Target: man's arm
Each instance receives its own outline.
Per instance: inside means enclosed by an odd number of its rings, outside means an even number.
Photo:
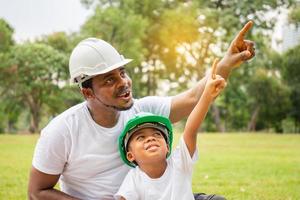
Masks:
[[[232,70],[244,62],[254,57],[255,53],[254,42],[248,40],[244,40],[245,35],[251,28],[254,23],[250,21],[246,24],[231,43],[225,55],[218,64],[217,67],[216,73],[223,77],[224,79],[228,78]],[[206,76],[200,80],[196,86],[180,94],[173,97],[171,104],[170,120],[174,123],[179,121],[190,114],[192,110],[195,106],[199,100],[202,94],[207,80],[207,76]]]
[[[57,199],[64,200],[75,200],[76,198],[70,196],[58,190],[54,189],[54,187],[58,181],[60,176],[61,175],[54,175],[46,174],[40,171],[33,167],[32,168],[30,174],[29,182],[28,187],[28,199],[33,200],[40,200],[38,199],[47,200]]]

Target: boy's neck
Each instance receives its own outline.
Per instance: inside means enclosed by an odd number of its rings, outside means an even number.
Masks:
[[[163,162],[154,163],[148,164],[139,164],[139,168],[151,178],[153,179],[158,178],[160,178],[164,173],[167,167],[167,163],[165,159]]]

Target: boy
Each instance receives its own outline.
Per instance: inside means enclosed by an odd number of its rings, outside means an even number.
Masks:
[[[171,154],[172,136],[172,129],[171,122],[167,118],[149,113],[141,113],[129,121],[119,138],[119,148],[123,162],[136,169],[131,169],[127,175],[115,196],[116,199],[127,200],[176,200],[194,200],[191,182],[193,164],[197,158],[196,146],[197,136],[197,131],[205,117],[210,105],[213,101],[226,85],[225,80],[220,76],[215,75],[216,60],[213,65],[211,78],[208,78],[204,91],[199,101],[189,116],[184,130],[183,137],[180,139],[179,146],[169,158],[166,158]]]

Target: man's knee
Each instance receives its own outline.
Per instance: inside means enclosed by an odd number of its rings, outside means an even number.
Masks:
[[[202,193],[197,193],[199,194],[194,194],[195,200],[225,200],[227,199],[222,196],[216,195],[215,194],[209,195]]]
[[[209,200],[225,200],[227,199],[222,196],[217,195],[213,195]]]

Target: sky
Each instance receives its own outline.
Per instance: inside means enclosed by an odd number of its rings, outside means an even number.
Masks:
[[[0,17],[5,19],[14,29],[14,38],[17,42],[21,42],[27,40],[32,40],[37,37],[59,31],[63,31],[69,33],[78,31],[80,27],[92,13],[91,11],[86,9],[80,4],[80,0],[0,0]]]

